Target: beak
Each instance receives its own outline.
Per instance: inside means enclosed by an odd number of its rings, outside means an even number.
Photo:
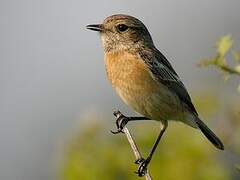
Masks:
[[[90,30],[101,32],[104,30],[103,27],[103,25],[101,24],[95,24],[93,25],[87,25],[86,28]]]

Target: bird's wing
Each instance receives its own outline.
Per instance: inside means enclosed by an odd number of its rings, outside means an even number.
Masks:
[[[192,112],[193,111],[197,116],[198,114],[185,87],[183,83],[181,81],[178,75],[173,68],[166,58],[161,52],[156,49],[155,48],[154,53],[144,52],[143,50],[140,54],[145,63],[147,64],[154,78],[158,81],[162,83],[166,86],[174,93],[178,96],[180,100],[186,104]]]

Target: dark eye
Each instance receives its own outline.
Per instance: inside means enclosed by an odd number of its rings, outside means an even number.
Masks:
[[[118,25],[117,26],[117,30],[121,32],[123,32],[127,30],[128,28],[128,26],[124,24],[120,24]]]

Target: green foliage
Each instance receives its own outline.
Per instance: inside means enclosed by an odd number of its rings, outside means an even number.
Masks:
[[[224,57],[226,54],[230,49],[231,47],[232,49],[233,42],[232,37],[230,35],[226,35],[224,36],[218,40],[216,44],[217,52],[219,55],[220,56]]]
[[[216,67],[224,72],[228,74],[233,74],[240,75],[240,66],[239,61],[240,63],[240,57],[239,53],[234,50],[233,49],[233,41],[231,36],[229,35],[225,35],[218,40],[216,44],[216,54],[214,57],[202,60],[199,65],[202,67],[206,67],[207,66],[212,65]],[[233,67],[230,66],[228,61],[226,58],[229,52],[232,52],[233,59],[234,59],[236,63],[237,64]]]
[[[240,62],[240,53],[233,50],[232,53],[233,58],[236,62]]]
[[[232,74],[239,75],[240,77],[240,53],[234,50],[233,47],[233,40],[231,36],[229,35],[225,35],[218,40],[216,44],[216,54],[214,57],[202,60],[199,64],[200,67],[204,67],[209,66],[211,65],[216,67],[225,73],[224,80],[228,80],[230,76],[228,75]],[[235,66],[231,67],[229,64],[229,60],[226,59],[226,57],[229,53],[230,52],[231,52],[232,58],[235,62]],[[237,89],[240,94],[240,83]]]
[[[81,179],[88,180],[102,179],[107,180],[133,180],[138,179],[134,171],[136,171],[137,167],[134,163],[134,157],[127,141],[124,135],[112,135],[104,125],[94,124],[86,128],[82,129],[81,133],[75,136],[72,141],[67,147],[64,161],[60,172],[62,180],[77,180]],[[192,180],[209,180],[207,179],[225,180],[230,179],[229,173],[222,161],[217,156],[220,152],[215,149],[200,133],[199,131],[185,126],[179,123],[173,123],[174,125],[168,129],[149,167],[150,172],[154,179],[164,179],[173,180],[177,179]],[[149,123],[141,123],[138,127],[130,129],[133,133],[141,151],[145,158],[149,151],[158,133],[158,123]]]

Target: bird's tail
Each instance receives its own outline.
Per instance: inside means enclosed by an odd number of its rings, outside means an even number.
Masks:
[[[208,128],[206,124],[197,117],[196,116],[195,121],[197,125],[201,131],[215,147],[219,149],[224,150],[224,146],[220,139]]]

